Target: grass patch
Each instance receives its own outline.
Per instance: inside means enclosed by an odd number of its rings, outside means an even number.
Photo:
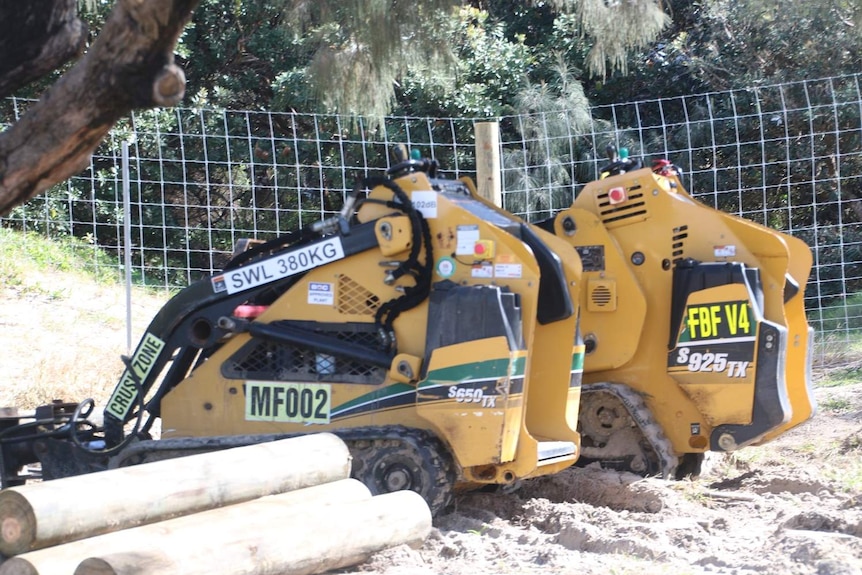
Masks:
[[[852,403],[848,399],[842,398],[829,398],[820,401],[818,407],[823,410],[835,413],[842,413],[850,411],[852,407]]]
[[[63,296],[64,288],[51,280],[51,275],[60,272],[71,274],[105,285],[119,284],[119,275],[116,263],[98,247],[77,238],[67,237],[56,239],[49,239],[35,233],[14,231],[6,228],[0,228],[0,248],[4,256],[0,259],[0,276],[5,286],[21,295],[37,295],[46,296],[52,299],[59,299]]]
[[[862,292],[845,297],[839,304],[833,305],[815,310],[809,313],[809,321],[818,332],[824,333],[846,331],[862,331]]]
[[[844,490],[849,493],[859,492],[862,488],[862,460],[857,453],[852,452],[833,454],[832,460],[834,464],[823,467],[823,475],[828,479],[835,482]]]
[[[830,306],[811,310],[807,314],[809,323],[816,332],[814,351],[815,366],[819,369],[824,369],[828,371],[835,367],[846,367],[848,363],[858,361],[862,354],[862,292],[848,297]],[[858,363],[854,368],[858,369],[862,367]]]
[[[862,357],[862,330],[858,331],[851,331],[827,333],[818,332],[815,339],[814,352],[814,360],[815,368],[829,370],[836,368],[850,367]]]
[[[0,263],[0,293],[4,299],[4,307],[0,316],[0,346],[4,351],[3,364],[5,383],[0,392],[0,405],[30,409],[57,399],[76,402],[88,397],[95,397],[101,405],[115,385],[123,366],[120,356],[134,347],[142,331],[169,297],[166,291],[133,287],[131,309],[127,309],[127,294],[116,262],[96,246],[74,238],[51,240],[34,233],[26,233],[0,228],[0,249],[4,250]],[[132,318],[130,329],[127,319],[130,314]],[[132,342],[127,343],[129,328]]]
[[[847,365],[828,368],[824,367],[818,371],[815,380],[815,387],[822,388],[833,388],[851,385],[862,381],[862,363],[857,362]]]

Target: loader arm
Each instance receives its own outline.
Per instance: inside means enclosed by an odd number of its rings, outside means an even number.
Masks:
[[[311,270],[378,246],[373,223],[353,225],[349,233],[323,237],[287,246],[277,252],[262,254],[245,262],[239,267],[207,277],[194,283],[177,294],[159,311],[146,330],[105,407],[105,432],[108,446],[117,445],[123,438],[123,426],[135,416],[135,408],[141,405],[141,398],[145,396],[144,408],[155,417],[159,416],[161,398],[186,377],[197,360],[231,333],[220,320],[231,316],[235,309],[243,303],[272,300]],[[152,396],[147,398],[167,364],[173,362]]]

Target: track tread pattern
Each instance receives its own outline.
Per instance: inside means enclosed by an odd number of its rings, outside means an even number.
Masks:
[[[457,477],[456,466],[447,448],[433,433],[425,430],[398,425],[362,427],[332,431],[347,443],[354,460],[352,476],[366,484],[374,493],[380,490],[375,487],[368,463],[387,456],[384,452],[410,457],[417,470],[421,470],[420,484],[419,489],[415,489],[427,502],[433,515],[437,515],[451,504],[453,497],[453,490]]]
[[[586,384],[582,387],[582,394],[603,392],[608,393],[617,398],[625,407],[633,420],[655,453],[660,463],[660,474],[663,479],[673,478],[679,462],[670,442],[660,425],[655,419],[646,404],[641,394],[625,384],[610,382],[602,382],[598,383]]]
[[[387,491],[375,485],[366,464],[371,461],[386,462],[386,458],[407,461],[416,474],[417,492],[424,497],[434,516],[450,505],[454,497],[454,488],[458,475],[457,467],[449,451],[440,439],[429,431],[398,425],[338,429],[330,431],[346,443],[353,458],[351,475],[366,484],[374,495]],[[299,434],[277,434],[262,436],[251,435],[148,440],[133,443],[111,461],[110,467],[120,467],[256,443],[297,436]]]

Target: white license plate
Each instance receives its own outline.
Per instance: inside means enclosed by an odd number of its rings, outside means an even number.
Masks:
[[[226,292],[232,294],[240,292],[304,272],[309,270],[345,258],[342,243],[338,236],[300,247],[271,258],[227,272],[212,278],[213,292]]]

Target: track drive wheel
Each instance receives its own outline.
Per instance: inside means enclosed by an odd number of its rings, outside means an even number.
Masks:
[[[437,515],[451,503],[456,479],[455,466],[448,451],[439,439],[428,431],[398,426],[377,427],[353,429],[338,433],[347,444],[353,458],[353,463],[351,476],[363,482],[374,495],[408,489],[419,493],[428,504],[433,516]]]
[[[582,466],[597,461],[604,467],[646,476],[674,477],[678,459],[660,425],[656,422],[640,394],[621,383],[603,383],[583,385],[579,413],[578,430],[581,435],[582,445],[581,456],[577,464]]]

